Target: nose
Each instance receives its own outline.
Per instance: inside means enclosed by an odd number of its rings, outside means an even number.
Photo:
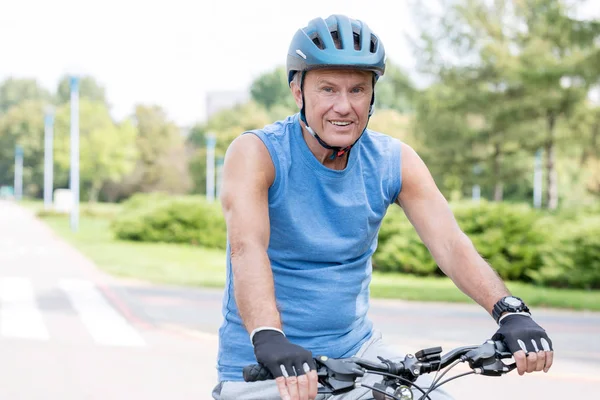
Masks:
[[[351,102],[348,93],[341,91],[336,98],[333,107],[333,111],[341,115],[345,115],[350,113],[351,109]]]

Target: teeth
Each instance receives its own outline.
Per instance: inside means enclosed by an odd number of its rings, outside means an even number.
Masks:
[[[339,126],[346,126],[350,124],[350,122],[333,121],[329,121],[333,124]]]

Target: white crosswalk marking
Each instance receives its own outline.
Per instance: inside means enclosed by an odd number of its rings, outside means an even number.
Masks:
[[[64,279],[59,281],[59,285],[67,294],[85,326],[97,343],[105,345],[120,346],[144,346],[145,343],[141,336],[130,326],[124,318],[111,307],[91,282],[79,279]]]
[[[27,279],[18,277],[5,277],[0,280],[0,299],[1,303],[0,318],[0,334],[6,337],[10,337],[43,340],[47,340],[49,336],[41,314],[35,301],[34,292],[31,284]]]

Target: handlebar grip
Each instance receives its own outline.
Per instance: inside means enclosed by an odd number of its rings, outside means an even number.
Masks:
[[[246,382],[264,381],[267,380],[274,379],[274,378],[270,371],[266,367],[261,364],[252,364],[254,365],[249,365],[243,368],[243,377]]]

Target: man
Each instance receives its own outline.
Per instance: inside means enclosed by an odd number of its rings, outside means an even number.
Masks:
[[[289,49],[287,63],[289,83],[300,112],[284,120],[236,138],[228,149],[224,165],[222,203],[228,230],[227,282],[223,304],[224,321],[220,329],[218,369],[220,382],[212,393],[219,400],[318,399],[314,356],[321,355],[337,358],[356,355],[376,360],[377,355],[397,360],[403,356],[386,347],[367,316],[372,254],[376,247],[378,230],[388,207],[394,202],[401,206],[442,270],[463,291],[500,321],[500,327],[494,338],[503,339],[514,354],[519,373],[548,370],[553,361],[552,344],[544,330],[532,320],[527,308],[516,298],[512,298],[502,282],[459,228],[444,198],[437,188],[427,168],[412,148],[396,139],[365,129],[373,109],[375,83],[385,70],[385,52],[380,39],[362,22],[338,14],[325,19],[316,18],[295,34]],[[242,368],[257,361],[266,366],[276,379],[268,382],[243,383]],[[367,389],[357,389],[339,399],[369,398]],[[430,395],[432,399],[448,399],[446,392],[436,391]]]

